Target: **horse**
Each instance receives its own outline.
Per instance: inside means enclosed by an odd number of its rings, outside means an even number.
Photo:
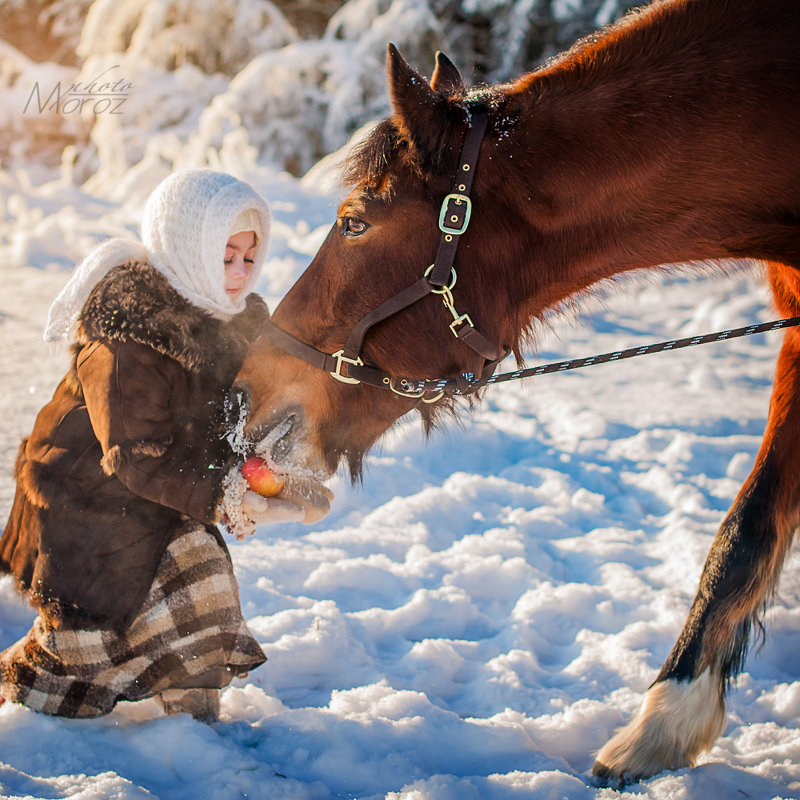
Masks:
[[[278,306],[262,337],[253,344],[235,384],[248,410],[246,431],[254,442],[272,435],[274,457],[329,476],[343,461],[357,480],[365,452],[400,416],[417,409],[428,430],[468,402],[477,402],[498,360],[511,351],[520,358],[521,342],[610,278],[643,269],[731,272],[746,262],[762,265],[781,315],[800,315],[800,5],[790,0],[662,0],[633,12],[537,69],[507,84],[467,88],[455,65],[439,52],[430,82],[388,45],[387,73],[392,113],[351,151],[342,176],[350,191],[316,256]],[[784,332],[763,440],[753,468],[713,540],[684,629],[632,720],[596,753],[593,774],[621,784],[694,763],[723,731],[726,691],[742,667],[751,636],[774,589],[800,512],[800,330]]]

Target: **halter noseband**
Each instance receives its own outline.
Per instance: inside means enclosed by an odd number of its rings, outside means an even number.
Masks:
[[[476,328],[468,314],[459,314],[455,307],[452,291],[457,279],[453,265],[460,238],[468,226],[471,214],[471,201],[469,195],[487,121],[483,110],[474,110],[470,118],[470,123],[460,156],[458,172],[452,192],[443,199],[439,217],[440,241],[435,260],[420,279],[391,297],[361,319],[352,330],[343,348],[332,354],[325,353],[303,342],[268,320],[262,334],[274,345],[291,355],[328,372],[338,381],[350,384],[364,383],[390,390],[399,395],[431,403],[440,399],[443,394],[464,394],[477,389],[475,382],[488,379],[508,352],[498,349]],[[454,336],[463,342],[485,360],[480,376],[468,373],[452,378],[417,380],[395,377],[381,369],[364,364],[360,356],[365,336],[371,327],[415,303],[431,293],[441,295],[443,304],[453,317],[449,327]],[[425,394],[435,395],[426,399]]]

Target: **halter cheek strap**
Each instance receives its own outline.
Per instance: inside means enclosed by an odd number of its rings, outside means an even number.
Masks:
[[[486,114],[480,109],[472,114],[460,157],[458,171],[453,189],[442,201],[439,218],[440,240],[435,260],[420,279],[384,302],[361,319],[351,331],[343,348],[335,353],[327,354],[299,340],[269,320],[262,334],[273,344],[288,353],[314,366],[327,371],[340,382],[355,384],[362,383],[390,389],[397,394],[433,402],[445,394],[466,394],[476,379],[484,380],[490,377],[499,363],[509,353],[495,346],[476,328],[468,314],[458,314],[452,292],[457,279],[453,265],[461,235],[468,229],[471,213],[470,191],[487,122]],[[371,327],[412,305],[431,293],[439,294],[445,307],[453,317],[449,327],[454,336],[463,342],[484,359],[484,365],[479,376],[471,374],[425,382],[437,384],[436,397],[428,399],[423,396],[431,391],[409,390],[422,381],[394,377],[382,369],[364,364],[360,356],[365,336]]]

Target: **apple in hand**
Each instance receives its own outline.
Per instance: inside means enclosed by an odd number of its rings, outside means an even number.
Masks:
[[[284,479],[273,471],[262,457],[251,456],[244,463],[241,469],[242,474],[253,491],[264,497],[271,497],[279,493],[284,486]]]

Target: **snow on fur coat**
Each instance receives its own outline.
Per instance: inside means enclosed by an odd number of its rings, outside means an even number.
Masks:
[[[84,306],[78,327],[71,368],[37,418],[31,435],[22,443],[15,470],[17,488],[11,514],[0,541],[0,570],[10,572],[35,606],[48,609],[50,619],[69,615],[110,623],[123,630],[135,616],[153,580],[159,562],[175,528],[189,517],[204,523],[225,548],[216,526],[223,479],[234,460],[223,431],[223,402],[249,346],[269,312],[257,295],[248,296],[246,310],[227,323],[213,317],[178,295],[162,275],[144,262],[132,262],[113,268],[95,288]]]

